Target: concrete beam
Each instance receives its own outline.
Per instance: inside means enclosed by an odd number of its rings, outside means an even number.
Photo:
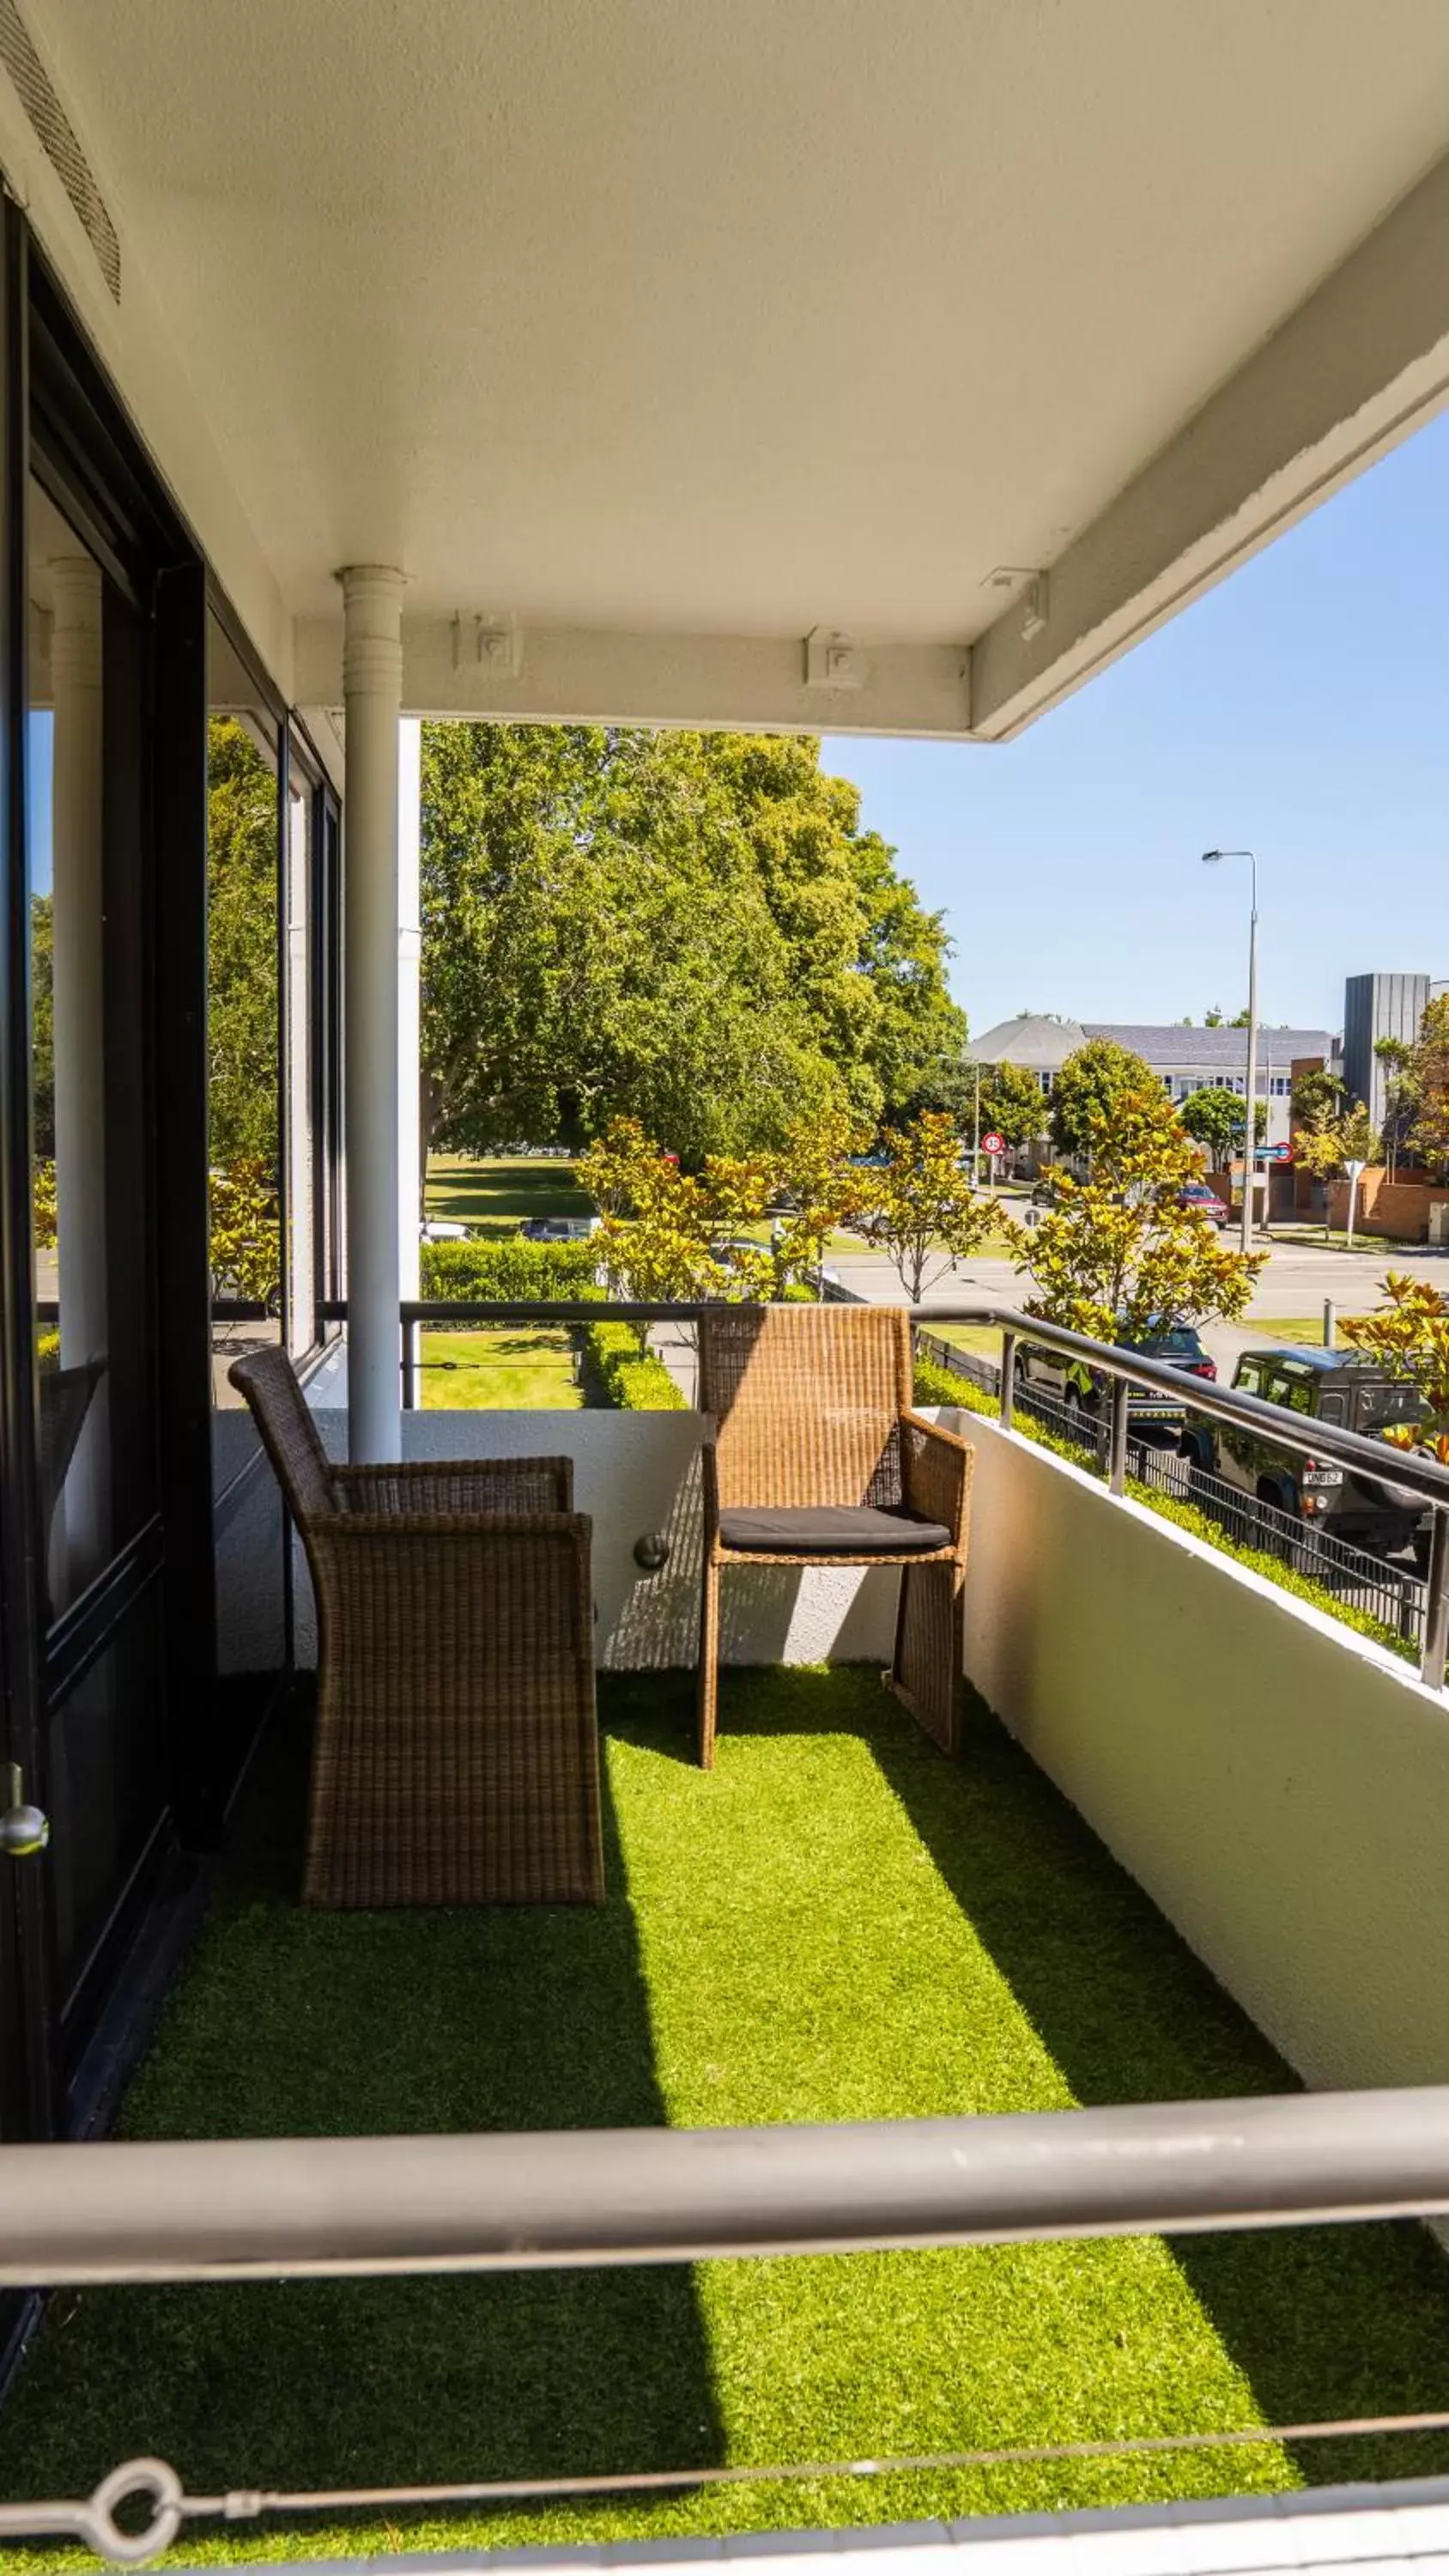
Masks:
[[[1449,162],[1441,160],[1364,241],[1195,414],[1171,442],[1049,568],[1046,625],[1028,637],[1019,605],[1003,613],[972,649],[972,728],[982,740],[1007,739],[1219,580],[1429,418],[1449,397]]]
[[[951,644],[859,646],[859,686],[822,688],[806,684],[804,639],[555,630],[524,630],[515,640],[512,668],[479,656],[476,623],[466,614],[459,619],[404,619],[403,707],[406,713],[425,717],[646,724],[963,739],[968,734],[969,652]],[[303,705],[336,706],[341,692],[342,620],[299,620],[296,633],[297,694]]]

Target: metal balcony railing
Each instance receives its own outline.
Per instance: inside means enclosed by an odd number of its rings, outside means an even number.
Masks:
[[[0,2285],[21,2287],[549,2269],[1287,2226],[1449,2214],[1449,2086],[965,2118],[707,2131],[636,2130],[512,2135],[101,2144],[0,2148]],[[0,2538],[75,2537],[117,2563],[138,2563],[169,2546],[186,2522],[353,2508],[456,2504],[960,2466],[988,2460],[1096,2456],[1446,2427],[1438,2412],[931,2456],[613,2473],[421,2487],[188,2496],[167,2464],[148,2458],[120,2465],[89,2498],[0,2505]]]
[[[978,1304],[936,1304],[907,1310],[918,1334],[953,1324],[991,1326],[1002,1333],[1002,1356],[996,1383],[999,1422],[1010,1431],[1018,1399],[1016,1354],[1022,1340],[1088,1366],[1111,1384],[1101,1443],[1109,1490],[1124,1493],[1132,1444],[1128,1396],[1134,1386],[1166,1394],[1201,1417],[1251,1431],[1255,1438],[1290,1456],[1311,1456],[1411,1492],[1434,1512],[1429,1560],[1411,1613],[1420,1648],[1420,1677],[1431,1689],[1443,1690],[1449,1645],[1449,1469],[1421,1453],[1405,1451],[1333,1424],[1312,1420],[1134,1352],[1111,1346],[1014,1309]],[[696,1324],[713,1309],[700,1301],[629,1301],[600,1298],[550,1301],[407,1300],[401,1307],[403,1404],[416,1404],[418,1326],[426,1324],[554,1324],[574,1327],[601,1322]],[[1391,1624],[1405,1629],[1404,1586],[1385,1580],[1376,1559],[1365,1560],[1377,1570]],[[346,1320],[346,1301],[333,1301],[324,1310],[329,1319]],[[1304,1532],[1285,1514],[1295,1547],[1304,1545]],[[972,1375],[960,1353],[947,1364]]]

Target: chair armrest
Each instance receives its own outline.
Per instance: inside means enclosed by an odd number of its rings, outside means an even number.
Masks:
[[[340,1467],[333,1471],[334,1491],[344,1513],[371,1517],[571,1513],[573,1505],[572,1460],[562,1457],[524,1457],[483,1460],[424,1461]]]
[[[904,1498],[909,1511],[948,1527],[958,1548],[965,1543],[975,1453],[968,1441],[911,1411],[901,1416],[901,1443]]]
[[[701,1447],[701,1478],[703,1513],[702,1539],[706,1560],[711,1553],[718,1535],[719,1515],[718,1463],[715,1443],[712,1438],[706,1440]]]

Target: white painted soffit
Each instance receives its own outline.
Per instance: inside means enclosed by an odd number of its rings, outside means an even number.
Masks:
[[[407,702],[418,711],[635,717],[1000,737],[1015,729],[1289,521],[1444,399],[1449,359],[1449,11],[1440,0],[1096,0],[1080,8],[988,0],[646,0],[286,0],[20,0],[120,235],[121,322],[81,300],[163,469],[232,559],[249,531],[297,633],[299,701],[335,704],[341,630],[332,575],[346,561],[394,562],[409,575]],[[174,386],[125,342],[131,284],[158,316],[229,489],[198,468]],[[853,638],[843,685],[808,680],[805,636]],[[36,198],[46,237],[75,219]]]

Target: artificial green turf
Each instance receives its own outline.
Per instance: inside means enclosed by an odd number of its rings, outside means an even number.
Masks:
[[[580,1409],[584,1398],[575,1374],[568,1331],[561,1328],[507,1327],[467,1330],[443,1329],[419,1334],[420,1384],[424,1409],[478,1409],[549,1410]]]
[[[885,2118],[1279,2090],[1285,2070],[1041,1777],[979,1710],[958,1763],[942,1761],[867,1673],[727,1674],[718,1771],[692,1767],[688,1679],[605,1679],[611,1897],[605,1909],[305,1915],[295,1903],[304,1744],[299,1723],[274,1743],[215,1905],[126,2108],[130,2135],[164,2136]],[[192,2487],[381,2483],[704,2463],[794,2461],[1237,2425],[1449,2405],[1449,2274],[1424,2231],[1401,2227],[792,2260],[486,2279],[188,2286],[59,2296],[0,2426],[3,2493],[79,2494],[121,2457],[159,2452]],[[188,2560],[641,2536],[1100,2504],[1444,2468],[1445,2444],[1427,2440],[887,2476],[496,2512],[194,2528],[177,2554]]]

